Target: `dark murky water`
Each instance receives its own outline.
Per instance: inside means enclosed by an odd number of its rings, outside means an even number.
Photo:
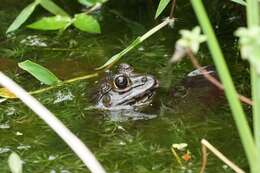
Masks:
[[[178,37],[178,30],[196,25],[195,17],[188,1],[183,1],[178,4],[176,15],[179,18],[174,29],[166,28],[147,40],[140,46],[125,56],[121,61],[132,64],[136,71],[155,75],[161,82],[161,86],[158,91],[153,105],[147,111],[158,116],[157,118],[146,120],[118,122],[112,122],[104,112],[88,109],[93,103],[92,98],[97,85],[92,85],[102,77],[75,83],[40,94],[35,96],[60,119],[91,148],[108,172],[119,173],[167,173],[198,172],[200,165],[200,139],[205,138],[243,168],[247,170],[247,164],[230,111],[223,96],[212,87],[195,87],[188,89],[183,88],[182,80],[188,72],[193,69],[188,61],[183,62],[173,67],[169,77],[164,75],[167,68],[167,62],[173,50],[174,42]],[[27,2],[22,3],[17,6],[17,1],[13,0],[0,4],[0,69],[12,77],[20,84],[30,91],[45,87],[41,85],[29,75],[18,68],[17,63],[26,59],[30,59],[47,67],[62,79],[68,79],[94,72],[94,68],[104,63],[107,59],[127,46],[133,39],[159,22],[153,20],[155,4],[148,1],[118,2],[112,1],[107,4],[99,15],[103,31],[101,35],[90,35],[71,28],[60,36],[55,32],[44,32],[28,30],[23,28],[14,36],[7,37],[3,34],[9,24]],[[18,100],[10,100],[0,104],[0,172],[8,173],[7,159],[11,151],[17,152],[24,161],[24,172],[53,173],[76,173],[89,172],[72,152],[55,133]],[[236,25],[237,20],[229,21],[229,16],[221,20],[212,10],[213,22],[218,26],[217,32],[224,48],[232,46],[233,48],[225,51],[228,57],[235,57],[234,48],[230,31],[222,28],[223,23],[229,28]],[[188,143],[188,149],[191,154],[191,160],[187,161],[182,160],[185,169],[181,168],[170,150],[173,143]],[[207,172],[215,173],[233,172],[210,153]],[[212,63],[205,48],[202,48],[200,61],[205,64]],[[228,60],[233,63],[230,65],[235,72],[241,70],[240,61]],[[236,75],[236,79],[241,83],[238,88],[248,80]],[[138,23],[138,27],[130,27],[133,21]],[[209,9],[214,6],[213,0],[209,5]],[[39,42],[38,46],[32,46],[35,41]],[[39,8],[38,13],[44,13]],[[179,152],[180,157],[185,153]]]

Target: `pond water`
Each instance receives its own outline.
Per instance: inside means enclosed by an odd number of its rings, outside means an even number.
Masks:
[[[146,109],[147,113],[157,115],[154,119],[121,122],[111,121],[107,112],[90,109],[95,103],[93,97],[98,86],[97,81],[102,80],[102,75],[92,79],[77,82],[36,95],[39,100],[60,119],[92,150],[109,173],[185,173],[199,172],[201,164],[200,140],[204,138],[208,140],[228,157],[244,169],[248,169],[247,162],[228,106],[223,94],[210,85],[185,88],[182,82],[188,72],[194,70],[188,60],[174,66],[169,70],[167,64],[174,47],[174,42],[179,37],[178,30],[184,28],[190,28],[197,25],[195,16],[188,1],[178,2],[176,12],[177,20],[174,28],[164,28],[146,41],[140,46],[123,57],[120,61],[131,64],[135,70],[141,73],[153,74],[160,80],[160,86],[152,105]],[[4,32],[15,17],[29,1],[8,0],[2,0],[0,7],[0,70],[6,73],[30,92],[45,87],[27,73],[17,68],[17,63],[27,59],[31,60],[45,66],[63,80],[93,73],[95,68],[101,65],[112,56],[124,48],[139,35],[158,24],[163,17],[156,22],[153,18],[157,2],[140,0],[119,2],[112,0],[105,5],[101,12],[96,14],[102,25],[102,35],[90,35],[71,28],[60,35],[55,32],[45,32],[29,30],[23,27],[14,35],[5,36]],[[0,104],[0,172],[5,173],[9,172],[7,160],[12,150],[17,152],[24,161],[24,172],[51,173],[78,173],[89,172],[83,164],[60,138],[40,119],[18,100],[9,100]],[[206,1],[220,40],[235,78],[241,92],[247,93],[247,87],[248,77],[241,77],[246,75],[247,67],[243,65],[237,56],[232,34],[232,29],[237,27],[241,18],[233,18],[240,10],[231,4],[225,5],[216,5],[219,1]],[[209,154],[207,169],[207,173],[225,172],[233,172],[213,155]],[[171,151],[171,145],[178,143],[188,143],[186,151],[177,151],[180,157],[189,151],[191,158],[186,161],[181,158],[183,166],[181,167]],[[206,47],[202,47],[202,52],[199,59],[202,64],[213,64]],[[34,15],[29,22],[36,20],[38,16],[49,15],[41,9],[37,9],[38,15]],[[65,7],[72,12],[80,10],[77,4],[73,4]],[[234,9],[232,13],[226,13],[230,8]]]

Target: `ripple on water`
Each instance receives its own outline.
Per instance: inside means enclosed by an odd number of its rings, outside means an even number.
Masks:
[[[0,147],[0,154],[6,153],[10,151],[12,150],[8,147]]]
[[[11,126],[7,123],[3,123],[5,124],[0,124],[0,129],[9,129],[10,127]]]

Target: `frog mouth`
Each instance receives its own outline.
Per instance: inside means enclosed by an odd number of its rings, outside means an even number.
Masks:
[[[138,106],[136,107],[147,105],[151,103],[152,102],[152,98],[155,94],[155,91],[153,90],[149,90],[145,92],[140,95],[136,96],[124,103],[124,104],[128,104],[132,106]]]
[[[145,93],[140,97],[135,98],[136,100],[136,101],[134,105],[138,106],[150,104],[152,102],[152,98],[155,94],[155,91],[149,91]]]
[[[128,105],[136,107],[149,105],[152,101],[153,96],[155,95],[155,91],[159,86],[159,82],[156,80],[153,86],[149,89],[139,94],[120,103],[120,105]]]
[[[139,95],[134,97],[123,104],[128,104],[132,106],[136,106],[136,107],[148,105],[152,102],[152,99],[155,94],[155,89],[160,85],[156,84],[155,87],[151,88],[153,89],[146,90],[148,91],[141,93],[143,94],[139,94]]]
[[[141,106],[150,104],[152,101],[153,96],[155,95],[155,91],[159,86],[159,81],[157,80],[155,80],[155,83],[153,87],[140,95],[137,96],[133,98],[135,100],[132,103],[130,102],[131,105],[136,106]]]

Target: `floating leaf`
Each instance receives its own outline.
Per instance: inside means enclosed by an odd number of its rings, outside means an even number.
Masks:
[[[51,0],[40,0],[40,2],[41,6],[47,10],[51,13],[55,15],[68,16],[69,16],[66,12]]]
[[[74,26],[82,31],[88,32],[91,33],[101,33],[100,25],[99,24],[97,20],[91,16],[88,15],[84,13],[79,13],[81,14],[76,14],[74,20],[73,24]]]
[[[248,4],[243,0],[230,0],[241,5],[246,6]]]
[[[100,3],[102,4],[103,3],[107,1],[108,0],[78,0],[78,2],[88,7],[94,6],[95,4]]]
[[[172,144],[172,147],[178,150],[183,150],[189,145],[186,143],[180,143],[178,144]]]
[[[9,90],[5,88],[0,88],[0,97],[7,98],[16,98],[16,96],[11,92]]]
[[[18,66],[24,70],[28,72],[32,75],[37,79],[43,83],[49,85],[54,85],[60,82],[61,82],[55,75],[46,68],[29,60],[27,60],[20,63],[18,63]]]
[[[155,17],[155,19],[160,15],[170,2],[172,0],[160,0],[160,2],[157,9]]]
[[[66,16],[62,16],[58,15],[59,16],[49,17],[45,17],[29,25],[27,25],[28,28],[40,30],[57,30],[62,29],[62,30],[67,28],[71,23],[71,18]]]
[[[23,163],[18,154],[14,152],[12,152],[8,159],[8,164],[10,169],[12,173],[22,173],[23,171],[22,172],[23,167]]]
[[[39,3],[40,2],[36,0],[36,1],[30,4],[21,11],[21,13],[20,13],[9,27],[6,32],[7,33],[17,30],[30,16],[35,9],[36,7]]]

